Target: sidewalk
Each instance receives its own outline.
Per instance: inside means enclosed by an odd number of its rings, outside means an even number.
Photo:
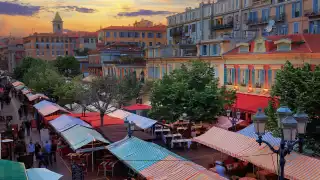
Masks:
[[[22,121],[19,120],[18,110],[21,104],[19,100],[13,97],[12,96],[11,103],[8,105],[4,104],[4,107],[1,112],[1,116],[7,116],[11,115],[13,117],[12,124],[18,124],[20,128]],[[69,168],[64,162],[61,157],[57,154],[57,162],[47,168],[55,172],[63,175],[64,176],[60,179],[63,180],[68,180],[72,179],[71,172],[68,168]],[[30,139],[32,139],[33,143],[38,142],[40,142],[40,136],[37,130],[38,129],[33,129],[30,133],[30,137],[28,137],[25,133],[25,142],[28,143],[30,142]],[[29,114],[28,116],[28,120],[29,120],[33,119],[33,115]],[[38,162],[34,162],[34,168],[38,168]]]

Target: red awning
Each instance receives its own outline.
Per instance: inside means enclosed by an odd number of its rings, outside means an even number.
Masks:
[[[253,113],[257,112],[258,108],[262,108],[263,109],[267,107],[268,106],[268,102],[270,97],[264,96],[255,95],[249,94],[238,93],[236,94],[237,98],[233,107],[242,111],[252,112]]]
[[[105,115],[104,117],[104,121],[103,125],[105,126],[112,125],[119,125],[124,124],[124,120],[122,119],[109,116]],[[100,127],[101,123],[100,117],[98,116],[94,116],[98,118],[99,119],[93,119],[93,116],[90,120],[90,122],[88,122],[92,127],[97,128],[95,127]],[[84,121],[86,121],[85,119]]]
[[[135,104],[133,105],[124,107],[123,109],[131,111],[136,110],[148,110],[152,108],[151,106],[143,104]]]

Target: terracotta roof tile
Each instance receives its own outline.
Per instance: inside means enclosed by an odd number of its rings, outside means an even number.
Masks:
[[[275,36],[270,36],[266,37],[266,40],[272,41],[270,43],[271,47],[263,54],[288,53],[320,53],[320,45],[319,47],[318,43],[320,40],[320,34],[291,34],[293,35]],[[276,41],[280,40],[281,39],[290,39],[292,42],[291,47],[291,51],[284,51],[286,52],[276,50],[277,46],[272,44]],[[239,53],[239,48],[237,47],[224,54],[225,55],[249,54],[253,54],[253,52],[243,53]],[[250,44],[254,41],[252,41],[248,43]],[[300,45],[299,41],[300,42],[302,43]]]
[[[126,26],[111,26],[101,29],[102,30],[120,30],[137,31],[166,31],[166,26],[164,25],[157,25],[159,26],[146,27],[142,27]]]

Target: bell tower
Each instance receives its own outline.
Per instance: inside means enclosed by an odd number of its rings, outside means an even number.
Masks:
[[[55,16],[52,22],[53,29],[53,33],[63,33],[63,23],[62,19],[59,14],[60,13],[56,12]]]

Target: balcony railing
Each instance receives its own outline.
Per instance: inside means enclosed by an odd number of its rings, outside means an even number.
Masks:
[[[250,26],[251,25],[263,25],[268,24],[270,20],[275,20],[277,22],[281,22],[285,21],[285,14],[281,14],[281,15],[277,17],[277,16],[270,17],[266,18],[266,17],[253,20],[252,19],[250,20],[245,21],[246,24]]]
[[[217,30],[224,29],[233,28],[234,24],[233,26],[233,22],[230,22],[230,23],[219,25],[214,25],[212,26],[212,30]]]
[[[312,10],[307,10],[304,12],[304,16],[310,18],[311,19],[312,18],[316,18],[320,17],[320,12],[315,12]]]
[[[267,4],[271,4],[272,1],[270,0],[253,0],[252,5],[252,6],[263,5]]]

